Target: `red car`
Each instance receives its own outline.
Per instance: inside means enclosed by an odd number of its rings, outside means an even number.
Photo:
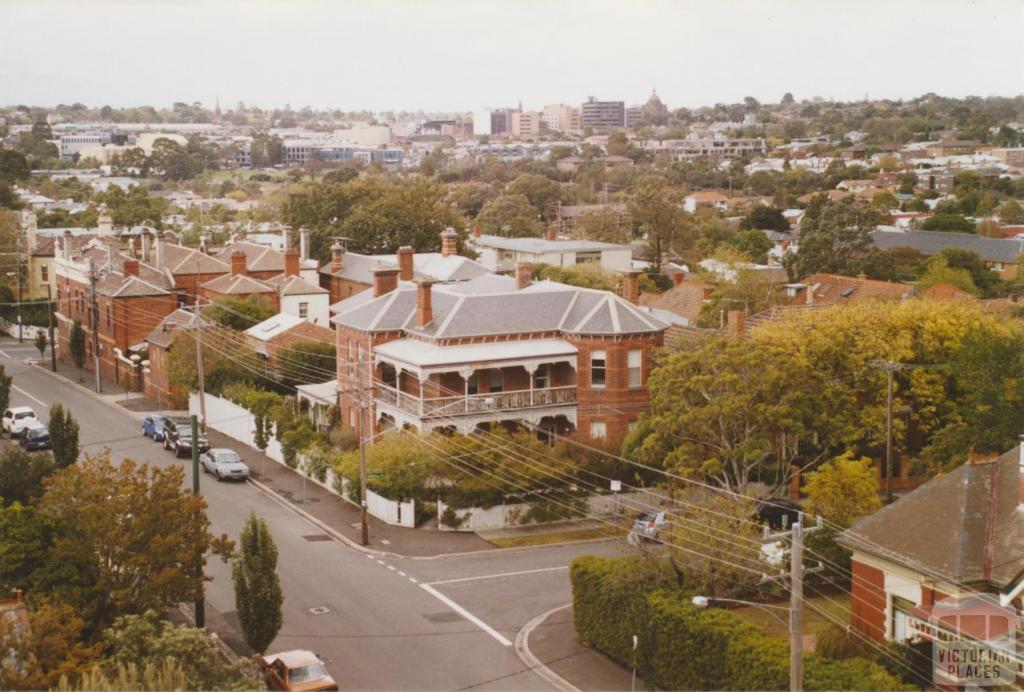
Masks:
[[[314,652],[303,650],[293,650],[261,657],[260,662],[270,688],[295,692],[309,692],[333,690],[339,689],[335,681],[327,672],[322,662]]]

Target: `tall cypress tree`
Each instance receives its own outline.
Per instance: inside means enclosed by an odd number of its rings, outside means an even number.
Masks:
[[[51,447],[54,460],[58,468],[65,468],[75,463],[79,455],[79,425],[69,412],[61,404],[57,403],[51,407],[48,427],[50,435]]]
[[[283,620],[283,597],[276,569],[277,549],[266,523],[253,512],[247,520],[240,536],[240,555],[233,561],[232,572],[236,602],[236,609],[245,640],[256,653],[263,654],[277,635]]]
[[[0,365],[0,412],[6,410],[10,404],[10,397],[13,377],[6,374],[4,366]]]

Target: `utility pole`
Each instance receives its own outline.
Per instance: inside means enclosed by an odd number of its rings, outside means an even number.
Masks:
[[[203,323],[200,308],[198,287],[199,265],[198,259],[196,265],[197,269],[196,276],[196,292],[194,316],[196,323],[196,347],[197,369],[197,377],[199,393],[200,411],[202,428],[205,432],[207,428],[207,424],[205,400],[205,382],[203,356]]]
[[[21,240],[16,240],[16,274],[18,290],[18,342],[23,344],[23,330],[22,307],[23,294],[22,293],[22,272],[21,249]]]
[[[795,692],[803,692],[803,579],[808,574],[823,570],[822,564],[809,570],[803,567],[804,541],[805,535],[821,529],[823,524],[819,516],[816,526],[808,528],[803,527],[803,515],[802,512],[789,530],[772,534],[765,526],[764,542],[775,542],[789,538],[790,542],[790,568],[788,576],[790,596],[789,623],[790,647],[790,691]],[[778,577],[768,577],[761,579],[763,583],[786,577],[784,573]]]
[[[367,430],[366,419],[368,408],[366,400],[366,393],[363,386],[363,368],[368,364],[361,362],[357,365],[359,400],[358,430],[360,465],[359,469],[360,475],[360,498],[361,502],[360,511],[361,526],[360,531],[360,544],[365,546],[369,544],[367,515],[367,478],[366,455]]]
[[[886,429],[886,458],[885,462],[886,474],[886,502],[890,504],[893,500],[892,480],[893,472],[893,462],[892,458],[893,448],[893,435],[892,431],[893,411],[894,372],[900,370],[906,370],[924,368],[944,368],[943,364],[920,364],[898,363],[890,361],[873,361],[869,364],[875,368],[885,370],[887,377],[887,406]]]
[[[101,384],[99,343],[98,336],[98,326],[99,322],[96,289],[97,276],[96,276],[94,260],[90,256],[88,266],[89,270],[91,305],[91,320],[93,351],[94,358],[95,380],[96,390],[98,394],[102,391]]]
[[[51,356],[51,370],[55,373],[57,369],[56,360],[56,347],[53,320],[53,309],[50,283],[48,281],[47,286],[47,302],[48,324],[48,335],[50,344]]]
[[[191,437],[192,481],[192,490],[194,495],[200,495],[198,422],[196,415],[190,415]],[[201,629],[205,627],[205,600],[203,590],[203,557],[201,553],[196,554],[196,572],[198,581],[199,595],[194,604],[195,626]]]

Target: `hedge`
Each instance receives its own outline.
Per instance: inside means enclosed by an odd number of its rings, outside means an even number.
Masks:
[[[574,620],[577,638],[629,668],[635,663],[638,672],[650,686],[665,689],[788,690],[788,642],[770,636],[724,609],[698,609],[690,602],[692,594],[676,583],[668,569],[640,558],[619,558],[578,557],[572,562],[569,573],[573,589]],[[891,690],[908,688],[876,663],[856,658],[837,662],[812,654],[805,656],[805,689]],[[640,640],[634,655],[632,640],[634,633]]]

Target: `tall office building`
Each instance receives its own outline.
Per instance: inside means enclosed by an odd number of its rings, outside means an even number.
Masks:
[[[565,132],[577,131],[581,129],[580,120],[580,109],[564,104],[552,104],[544,107],[543,113],[545,121],[550,129]]]
[[[591,96],[580,108],[580,118],[582,127],[590,126],[596,128],[620,128],[625,126],[625,106],[623,101],[599,101]]]

